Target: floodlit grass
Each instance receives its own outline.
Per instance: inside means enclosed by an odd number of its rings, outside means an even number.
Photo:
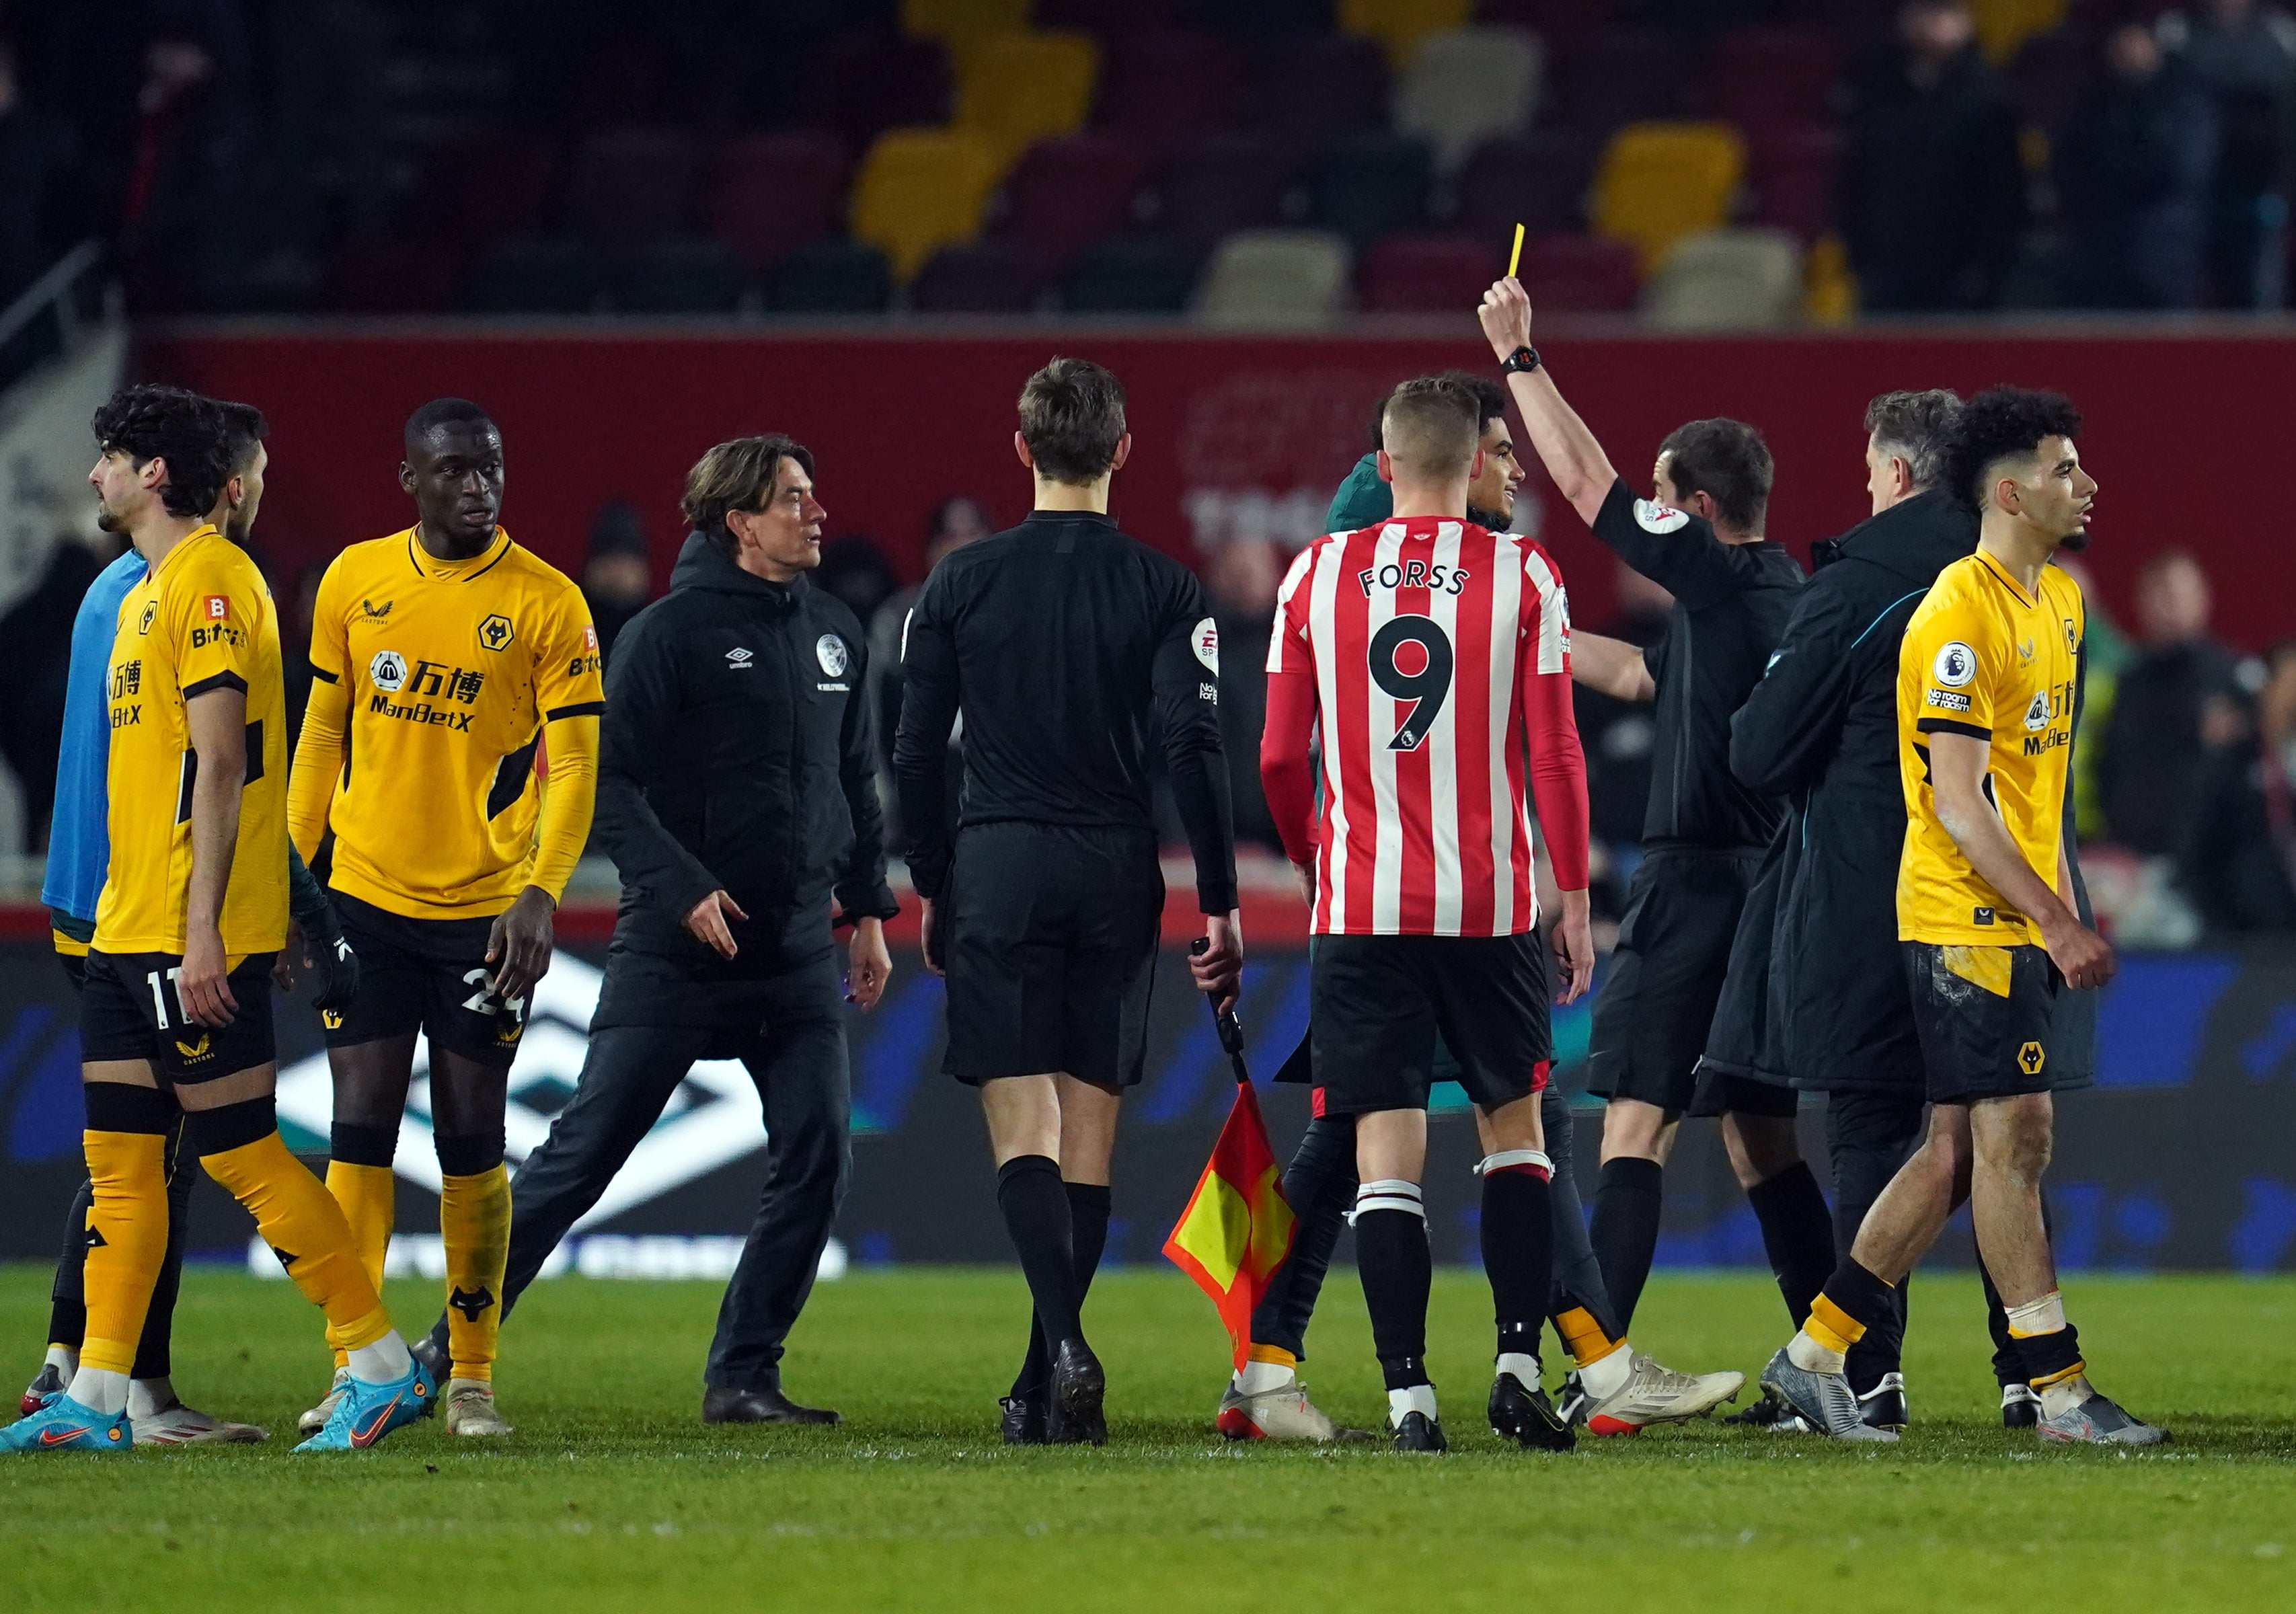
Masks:
[[[194,1270],[178,1311],[176,1382],[194,1404],[273,1427],[266,1447],[0,1459],[0,1614],[46,1609],[372,1610],[740,1608],[1047,1610],[1792,1610],[2276,1609],[2296,1607],[2296,1395],[2288,1372],[2296,1281],[2077,1277],[2069,1296],[2100,1381],[2141,1414],[2169,1422],[2178,1444],[2158,1454],[2055,1450],[1998,1429],[1976,1282],[1945,1272],[1916,1281],[1909,1370],[1916,1428],[1884,1452],[1703,1424],[1541,1457],[1502,1448],[1480,1419],[1488,1381],[1488,1293],[1475,1274],[1439,1274],[1431,1333],[1451,1455],[1228,1446],[1210,1431],[1226,1350],[1207,1302],[1171,1274],[1112,1272],[1095,1287],[1086,1319],[1110,1372],[1111,1443],[1105,1450],[1009,1451],[997,1443],[995,1401],[1017,1363],[1026,1303],[1017,1274],[952,1270],[860,1274],[817,1290],[785,1371],[793,1395],[845,1411],[837,1430],[701,1429],[699,1372],[718,1299],[714,1285],[558,1282],[538,1287],[509,1328],[498,1387],[519,1434],[496,1447],[452,1446],[435,1419],[365,1454],[291,1457],[292,1420],[326,1381],[316,1317],[285,1283]],[[1766,1276],[1660,1276],[1644,1299],[1637,1341],[1677,1367],[1758,1369],[1783,1336],[1782,1307]],[[1336,1274],[1304,1376],[1329,1411],[1368,1426],[1383,1407],[1353,1274]],[[8,1392],[30,1372],[45,1322],[45,1272],[0,1266],[0,1340],[12,1342]],[[404,1319],[428,1321],[436,1289],[406,1282],[388,1296]]]

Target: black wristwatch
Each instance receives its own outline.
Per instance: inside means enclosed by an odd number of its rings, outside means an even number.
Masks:
[[[1528,373],[1537,369],[1541,362],[1540,356],[1535,348],[1526,344],[1518,348],[1502,362],[1501,367],[1504,373]]]

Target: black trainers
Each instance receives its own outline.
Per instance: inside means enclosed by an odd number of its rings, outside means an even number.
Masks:
[[[2036,1428],[2040,1421],[2041,1399],[2026,1383],[2013,1383],[2003,1387],[2000,1408],[2003,1427],[2011,1430],[2027,1430]]]
[[[1778,1432],[1807,1432],[1807,1427],[1797,1413],[1766,1386],[1760,1399],[1745,1408],[1725,1416],[1718,1421],[1725,1424],[1765,1429]]]
[[[1086,1344],[1080,1339],[1062,1342],[1055,1354],[1046,1428],[1049,1443],[1105,1445],[1107,1435],[1103,1409],[1105,1382],[1103,1366]]]
[[[1570,1425],[1557,1413],[1540,1387],[1526,1387],[1510,1372],[1496,1375],[1488,1403],[1488,1416],[1492,1430],[1527,1450],[1567,1452],[1575,1448],[1576,1438]]]
[[[1406,1414],[1393,1432],[1393,1449],[1401,1452],[1439,1454],[1448,1449],[1439,1421],[1415,1411]]]
[[[1047,1443],[1046,1427],[1048,1413],[1048,1404],[1043,1399],[1007,1397],[1000,1398],[1003,1439],[1006,1445],[1030,1446]]]
[[[1891,1372],[1884,1374],[1873,1389],[1860,1394],[1857,1398],[1862,1421],[1870,1427],[1902,1431],[1910,1420],[1904,1378],[1901,1372]]]

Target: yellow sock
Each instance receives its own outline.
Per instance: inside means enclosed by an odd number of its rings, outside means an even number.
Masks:
[[[325,1188],[343,1211],[360,1264],[379,1295],[390,1237],[395,1222],[395,1174],[391,1168],[332,1159],[327,1168]],[[348,1364],[348,1350],[332,1323],[326,1332],[338,1368]]]
[[[1591,1313],[1583,1307],[1572,1307],[1555,1315],[1554,1322],[1573,1357],[1574,1364],[1582,1369],[1605,1358],[1624,1346],[1626,1340],[1611,1339]]]
[[[443,1176],[439,1210],[447,1269],[449,1343],[453,1378],[489,1381],[496,1357],[511,1225],[512,1199],[507,1166],[498,1163],[484,1173],[468,1176]]]
[[[361,1261],[341,1208],[317,1178],[291,1153],[275,1130],[251,1143],[202,1157],[202,1167],[255,1217],[260,1235],[278,1257],[299,1290],[327,1315],[331,1336],[346,1350],[357,1350],[381,1340],[392,1330],[390,1321]]]
[[[1287,1367],[1297,1367],[1297,1357],[1293,1353],[1282,1348],[1255,1343],[1249,1347],[1248,1361]]]
[[[1816,1299],[1803,1325],[1803,1331],[1826,1350],[1843,1355],[1863,1337],[1867,1329],[1822,1292]]]
[[[88,1130],[84,1133],[85,1152],[94,1192],[86,1220],[90,1238],[84,1278],[86,1325],[79,1358],[82,1366],[126,1374],[132,1371],[154,1284],[163,1266],[169,1229],[163,1135]]]

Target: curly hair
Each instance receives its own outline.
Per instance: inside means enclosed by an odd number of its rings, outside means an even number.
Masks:
[[[1951,456],[1951,485],[1956,496],[1981,513],[1988,506],[1987,486],[1996,467],[2005,460],[2032,454],[2042,441],[2051,437],[2077,438],[2083,417],[2062,394],[2002,385],[1975,395],[1964,405]]]
[[[172,517],[203,517],[213,506],[234,470],[226,441],[229,432],[225,416],[214,401],[176,387],[148,384],[125,387],[95,411],[90,424],[101,453],[125,453],[139,469],[155,458],[165,462],[168,479],[159,490],[163,507]]]

